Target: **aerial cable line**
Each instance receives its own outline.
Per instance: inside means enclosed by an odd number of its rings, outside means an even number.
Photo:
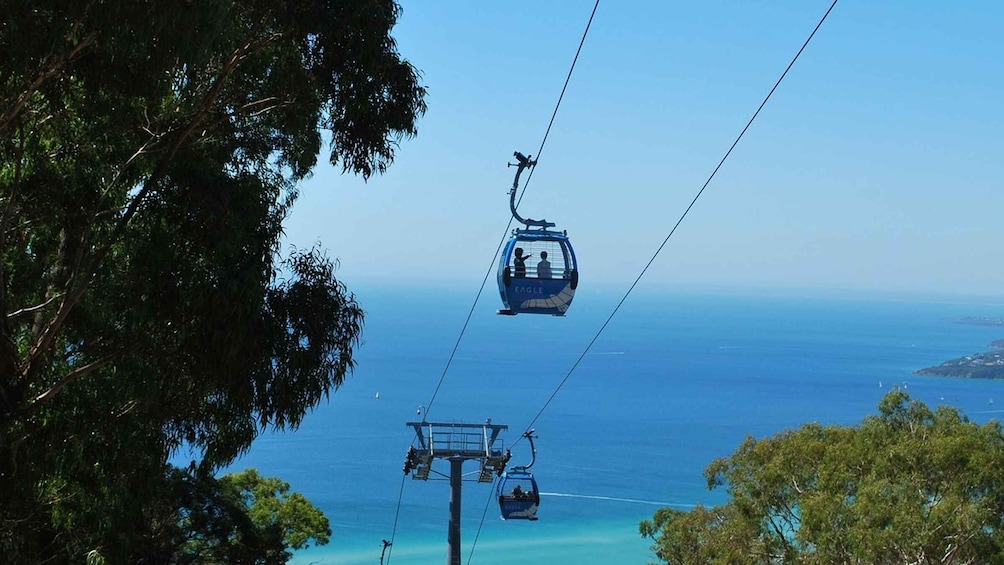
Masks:
[[[386,551],[386,563],[389,565],[393,551],[393,543],[395,539],[397,526],[402,503],[405,481],[408,475],[405,473],[402,478],[401,486],[400,488],[392,531],[389,543],[385,540],[384,545],[384,551]],[[381,565],[383,562],[381,559]]]
[[[660,245],[596,333],[553,392],[525,429],[530,430],[570,377],[631,293],[686,217],[745,134],[766,104],[837,4],[838,0],[834,0],[768,93],[707,179]],[[523,439],[522,436],[514,442],[513,447]]]
[[[540,156],[546,143],[548,136],[556,117],[559,108],[575,67],[577,61],[587,36],[599,4],[599,0],[596,0],[574,57],[556,105],[540,145],[537,152],[535,161],[539,161]],[[517,208],[533,175],[535,167],[532,167],[521,192],[517,200]],[[512,222],[511,218],[506,230],[506,235]],[[503,242],[507,237],[503,236]],[[490,274],[492,269],[488,269]]]
[[[497,476],[492,485],[492,489],[486,502],[482,517],[477,531],[473,540],[467,563],[467,565],[470,565],[473,558],[474,553],[487,513],[488,509],[491,504],[498,481],[498,477]]]
[[[495,269],[495,260],[506,241],[514,219],[510,217],[499,243],[484,277],[480,287],[438,382],[430,399],[423,410],[422,421],[426,423],[428,414],[442,385],[468,326],[487,281]],[[545,145],[559,109],[590,28],[600,1],[596,0],[570,67],[560,94],[536,155],[538,159]],[[536,167],[532,167],[517,201],[517,207],[525,193]]]

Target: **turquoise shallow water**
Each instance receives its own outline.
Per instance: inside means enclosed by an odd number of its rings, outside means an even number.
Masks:
[[[723,502],[724,491],[707,491],[701,470],[714,458],[728,455],[745,435],[765,436],[810,421],[850,425],[873,412],[883,394],[896,385],[931,405],[954,404],[978,421],[1004,414],[989,401],[997,395],[1004,403],[1004,382],[918,377],[912,371],[984,349],[991,340],[1004,338],[1004,328],[957,324],[965,316],[1004,317],[1004,305],[974,302],[865,300],[684,294],[633,295],[536,420],[538,459],[533,470],[543,493],[539,522],[500,521],[489,484],[465,483],[463,494],[463,563],[494,565],[515,563],[642,564],[653,560],[648,541],[638,535],[638,523],[664,504],[680,508]],[[494,316],[494,296],[483,298],[434,401],[430,402],[474,295],[461,292],[357,288],[368,317],[357,370],[345,385],[308,417],[298,432],[262,437],[234,468],[257,467],[263,474],[282,477],[329,515],[334,533],[330,545],[297,553],[294,563],[379,563],[381,538],[395,538],[387,564],[443,563],[446,553],[449,488],[447,482],[402,480],[401,464],[415,433],[405,425],[424,404],[432,421],[494,422],[510,425],[504,444],[509,447],[545,405],[620,296],[580,294],[567,318]],[[514,464],[529,460],[526,441],[514,447]]]

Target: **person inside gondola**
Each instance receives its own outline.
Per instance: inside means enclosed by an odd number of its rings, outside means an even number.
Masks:
[[[523,249],[520,247],[516,247],[514,254],[514,277],[519,278],[526,278],[526,268],[525,261],[532,256],[528,255],[523,256]]]
[[[540,255],[541,259],[538,263],[536,272],[537,274],[537,278],[544,279],[551,279],[552,275],[550,263],[547,259],[548,255],[546,251],[541,251]]]
[[[516,499],[522,499],[526,496],[520,485],[516,485],[513,490],[512,492],[512,496]]]

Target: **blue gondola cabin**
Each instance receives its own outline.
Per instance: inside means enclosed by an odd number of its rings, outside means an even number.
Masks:
[[[543,314],[563,316],[571,304],[578,282],[578,270],[573,249],[566,233],[540,229],[517,229],[503,251],[499,262],[498,282],[501,298],[505,308],[499,311],[500,314],[514,315],[522,313]]]
[[[540,502],[540,494],[532,473],[522,468],[515,468],[504,473],[497,490],[501,515],[504,520],[515,519],[538,520],[536,515]]]

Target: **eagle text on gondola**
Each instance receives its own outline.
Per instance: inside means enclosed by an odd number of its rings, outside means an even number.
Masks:
[[[544,289],[541,287],[529,287],[513,286],[513,293],[532,294],[544,294]]]

